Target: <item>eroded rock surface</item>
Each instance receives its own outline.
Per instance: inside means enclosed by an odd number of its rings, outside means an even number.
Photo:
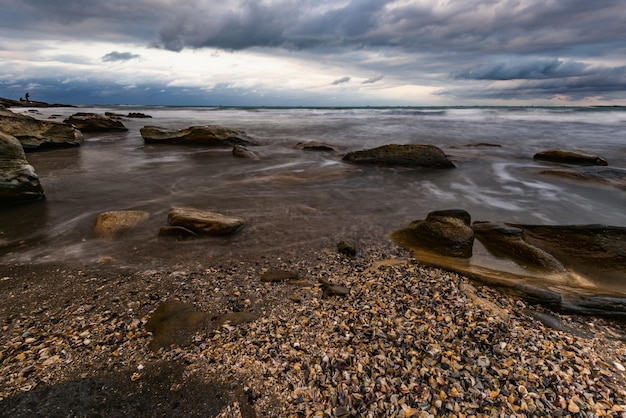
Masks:
[[[118,131],[126,131],[128,130],[121,121],[117,118],[99,114],[93,113],[80,112],[71,116],[64,120],[65,123],[73,125],[82,132],[95,132]]]
[[[0,205],[5,204],[21,203],[26,201],[37,200],[44,196],[43,188],[33,167],[28,163],[22,146],[18,140],[10,135],[0,132]]]
[[[411,144],[397,145],[399,144],[390,144],[374,148],[347,153],[343,158],[344,161],[360,164],[366,164],[386,166],[420,167],[433,168],[454,168],[455,166],[447,157],[441,149],[433,145]]]
[[[606,160],[596,155],[582,151],[553,149],[536,153],[533,158],[537,160],[576,165],[594,165],[607,166],[608,164]]]
[[[166,129],[155,126],[145,126],[139,130],[145,143],[156,144],[206,145],[211,146],[258,145],[255,141],[243,131],[227,127],[216,125],[206,125],[202,126],[194,126],[179,130]]]

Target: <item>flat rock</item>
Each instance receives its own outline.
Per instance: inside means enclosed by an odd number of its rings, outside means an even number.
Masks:
[[[433,145],[411,144],[400,145],[396,144],[391,144],[360,151],[350,152],[343,157],[343,161],[359,164],[366,164],[386,166],[418,167],[435,168],[454,168],[455,166],[447,157],[441,149]]]
[[[97,236],[101,238],[117,238],[122,234],[135,228],[140,224],[149,218],[149,213],[144,211],[107,211],[99,214],[96,219],[94,227],[94,231]]]
[[[172,345],[184,346],[189,344],[192,335],[197,332],[207,328],[211,323],[211,315],[198,311],[191,305],[178,300],[170,300],[160,304],[148,320],[145,327],[147,331],[153,333],[153,339],[150,345],[151,350],[155,351],[161,348],[166,348]]]
[[[43,188],[34,169],[28,162],[22,146],[16,138],[0,131],[0,204],[12,204],[41,199],[44,195]]]
[[[607,166],[608,164],[606,160],[596,155],[582,151],[553,149],[536,153],[533,158],[537,160],[576,165],[594,165]]]
[[[83,142],[83,136],[81,132],[73,126],[69,124],[56,122],[47,120],[45,121],[36,119],[28,115],[16,114],[5,108],[0,106],[0,131],[13,136],[21,143],[25,151],[32,151],[47,148],[53,148],[77,146]]]
[[[145,143],[156,144],[206,145],[213,146],[256,145],[258,144],[243,131],[227,127],[216,125],[206,125],[202,126],[194,126],[187,128],[178,130],[162,128],[155,126],[145,126],[139,130]]]
[[[172,207],[168,215],[168,221],[171,226],[176,226],[185,228],[198,234],[209,235],[218,235],[220,236],[233,234],[244,225],[244,221],[239,218],[226,216],[221,214],[209,211],[185,207]]]
[[[83,132],[95,132],[118,131],[126,131],[128,130],[118,118],[94,113],[78,112],[65,119],[64,122],[72,125]]]

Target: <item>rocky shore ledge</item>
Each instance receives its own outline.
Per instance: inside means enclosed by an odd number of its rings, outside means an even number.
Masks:
[[[406,250],[386,241],[361,243],[358,255],[348,256],[333,248],[300,258],[261,257],[254,261],[230,261],[204,266],[175,266],[146,271],[116,269],[114,265],[96,265],[80,269],[68,266],[40,265],[3,267],[0,276],[0,415],[15,417],[48,416],[317,417],[626,416],[626,349],[623,324],[600,318],[556,315],[476,284],[459,275],[419,264]],[[158,348],[146,326],[159,308],[174,300],[188,307],[192,317],[220,318],[195,330],[181,328],[176,344]],[[269,270],[293,272],[282,280],[267,280]],[[246,314],[251,321],[237,321],[235,313]],[[343,291],[326,292],[330,283]]]

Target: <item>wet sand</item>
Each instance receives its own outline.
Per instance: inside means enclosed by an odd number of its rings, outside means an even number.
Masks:
[[[281,254],[153,263],[142,268],[104,259],[87,265],[38,264],[0,267],[0,314],[3,330],[0,339],[0,416],[115,416],[301,417],[312,416],[346,417],[501,416],[626,416],[626,349],[623,324],[604,319],[552,314],[471,282],[461,276],[420,265],[409,253],[388,240],[359,241],[359,253],[353,259],[340,254],[330,244],[310,252],[286,251]],[[227,323],[192,334],[188,345],[168,347],[154,352],[148,347],[153,337],[144,326],[160,303],[174,299],[186,302],[199,311],[220,315],[235,312],[254,312],[260,316],[255,321],[235,326]],[[262,283],[259,277],[272,268],[293,271],[300,277],[294,282]],[[322,279],[347,287],[350,295],[325,297],[318,283]],[[539,321],[546,314],[554,322],[565,326],[561,332]]]

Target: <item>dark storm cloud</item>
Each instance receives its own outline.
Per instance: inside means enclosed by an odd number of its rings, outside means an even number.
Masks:
[[[333,82],[330,84],[335,85],[341,84],[349,82],[351,78],[349,76],[345,76],[341,78],[333,81]]]
[[[112,51],[102,57],[102,61],[105,62],[126,61],[131,60],[136,58],[140,58],[140,55],[131,53],[129,52],[124,52]]]
[[[586,72],[589,65],[581,62],[565,61],[558,59],[535,58],[527,59],[522,59],[514,58],[507,61],[502,61],[485,65],[481,65],[471,69],[451,73],[453,78],[459,79],[478,80],[502,80],[525,79],[540,79],[569,77],[582,75]]]

